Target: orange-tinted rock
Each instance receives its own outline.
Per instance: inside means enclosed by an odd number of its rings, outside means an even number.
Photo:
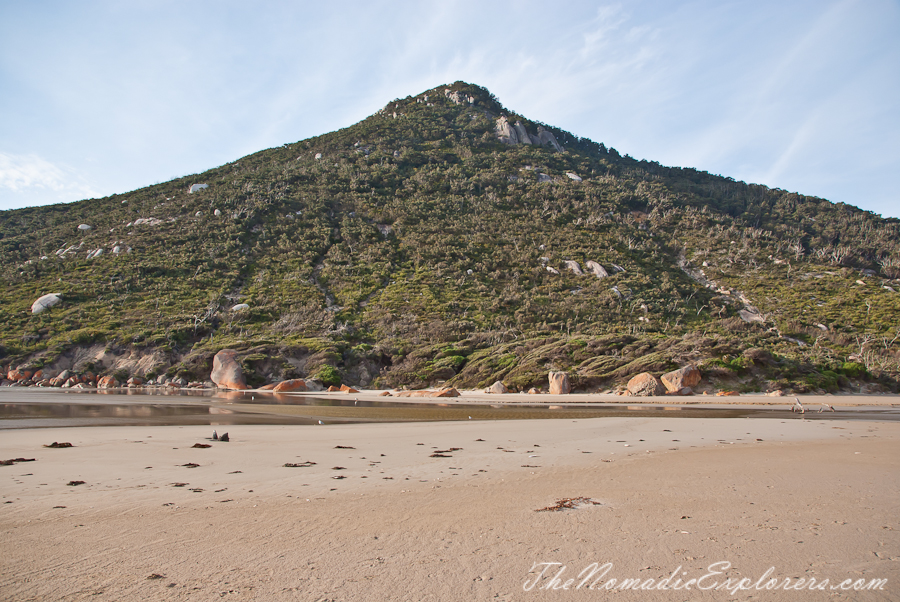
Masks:
[[[563,394],[568,394],[571,392],[571,388],[567,373],[559,371],[553,371],[548,374],[549,384],[549,390],[550,394],[558,395]]]
[[[734,391],[720,391],[716,393],[716,396],[737,396],[741,395],[738,392]]]
[[[273,390],[280,383],[271,383],[260,387],[260,390]]]
[[[529,389],[527,393],[530,394],[534,395],[535,394],[540,394],[540,391],[536,388],[533,387]]]
[[[665,394],[665,388],[657,378],[651,374],[646,372],[637,375],[628,381],[627,386],[628,393],[632,396],[657,396]]]
[[[242,369],[237,359],[237,351],[230,349],[225,349],[220,351],[214,356],[211,376],[211,380],[220,388],[240,390],[248,389]]]
[[[694,387],[701,381],[701,373],[695,366],[686,366],[676,370],[665,374],[661,377],[661,381],[668,391],[672,392],[676,392],[686,387]]]
[[[42,380],[43,380],[43,374],[42,370],[37,370],[31,377],[33,381],[38,382]]]
[[[143,384],[143,379],[134,375],[127,380],[126,384],[132,386],[139,386]]]
[[[118,387],[120,383],[117,380],[114,376],[109,375],[101,378],[98,383],[98,388],[113,388]]]
[[[8,371],[7,378],[12,381],[20,381],[29,380],[32,376],[33,372],[29,370],[21,370],[16,369]]]
[[[347,393],[358,393],[359,391],[353,388],[348,386],[349,385],[342,384],[340,388],[340,391]]]
[[[452,388],[447,388],[441,389],[431,394],[432,397],[459,397],[460,395],[457,389],[450,387]]]
[[[330,386],[329,386],[327,390],[329,392],[337,392],[341,391],[341,388],[336,386],[332,386],[334,385]]]
[[[280,382],[272,389],[276,392],[278,392],[306,391],[307,387],[305,381],[302,379],[291,379]]]
[[[62,387],[62,386],[65,382],[65,380],[61,378],[56,377],[49,380],[49,386],[54,387]]]
[[[383,397],[388,396],[392,396],[391,392],[389,391],[383,391],[378,395]]]

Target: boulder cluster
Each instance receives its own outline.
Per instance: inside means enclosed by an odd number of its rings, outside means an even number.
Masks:
[[[153,378],[145,378],[137,376],[131,376],[121,383],[114,375],[98,375],[89,370],[81,372],[66,370],[57,373],[42,369],[15,368],[11,367],[6,371],[6,377],[0,380],[0,386],[31,387],[45,387],[70,389],[99,389],[153,387],[188,388],[207,388],[213,386],[211,382],[189,381],[183,378],[171,377],[164,375]]]
[[[659,378],[650,373],[646,372],[636,375],[628,381],[626,388],[627,394],[633,396],[689,395],[693,395],[693,388],[697,386],[701,379],[701,373],[696,367],[689,365],[663,375]]]
[[[520,121],[518,121],[514,124],[510,124],[507,116],[500,116],[495,123],[495,129],[498,139],[503,143],[512,145],[521,144],[533,145],[547,147],[559,152],[565,151],[555,138],[552,133],[541,126],[537,127],[537,133],[533,135],[528,133]]]

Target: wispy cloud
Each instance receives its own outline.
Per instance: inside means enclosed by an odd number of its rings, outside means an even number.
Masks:
[[[19,155],[0,152],[0,200],[4,196],[3,191],[19,194],[40,193],[53,193],[68,201],[78,197],[85,198],[95,195],[94,190],[84,179],[71,168],[64,166],[60,167],[34,154]]]
[[[759,0],[755,2],[620,0],[515,1],[451,0],[433,3],[398,0],[390,5],[337,0],[330,3],[270,3],[263,11],[236,0],[182,3],[160,0],[123,3],[95,0],[73,3],[50,1],[53,11],[22,3],[0,3],[0,114],[18,117],[0,121],[0,136],[6,152],[0,178],[0,203],[39,193],[70,201],[90,195],[88,181],[105,194],[129,190],[177,174],[200,171],[256,151],[351,125],[394,99],[460,79],[485,86],[512,110],[615,147],[621,152],[671,165],[686,166],[851,203],[896,201],[890,174],[900,160],[897,143],[900,52],[900,7],[895,0]]]

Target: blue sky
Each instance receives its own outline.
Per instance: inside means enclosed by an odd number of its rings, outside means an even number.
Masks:
[[[621,153],[674,166],[690,166],[738,179],[848,203],[887,216],[900,217],[900,195],[895,181],[900,163],[900,8],[897,0],[630,2],[424,2],[285,2],[128,0],[68,2],[0,0],[0,209],[65,202],[120,193],[214,167],[256,151],[332,131],[358,122],[392,100],[460,79],[486,87],[509,109],[617,148]]]

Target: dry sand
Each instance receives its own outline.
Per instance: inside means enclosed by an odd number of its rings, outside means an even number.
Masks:
[[[385,390],[365,389],[353,393],[335,392],[274,393],[263,390],[252,390],[244,392],[223,392],[218,394],[225,397],[230,395],[235,399],[240,399],[248,394],[270,396],[279,399],[287,399],[298,396],[345,399],[349,398],[370,401],[380,401],[418,403],[436,402],[450,403],[515,404],[644,404],[661,405],[770,406],[790,408],[796,399],[813,411],[817,411],[823,405],[838,407],[900,407],[900,396],[891,394],[869,395],[846,393],[842,394],[769,396],[761,393],[753,393],[730,396],[704,395],[678,396],[674,395],[639,397],[609,393],[575,393],[564,395],[514,393],[500,394],[489,394],[482,390],[459,390],[460,396],[455,398],[399,397],[397,390],[389,391],[391,397],[384,397]],[[421,390],[407,393],[420,394]]]
[[[900,423],[747,419],[605,418],[597,419],[298,426],[230,426],[230,443],[209,442],[210,426],[64,428],[5,431],[0,436],[0,460],[22,457],[36,459],[0,468],[0,600],[588,600],[608,598],[642,600],[900,600]],[[730,561],[729,571],[702,583],[762,577],[771,566],[773,578],[831,580],[888,579],[881,592],[795,591],[702,592],[698,590],[614,592],[597,589],[612,579],[663,579],[681,566],[683,580],[703,577],[712,563]],[[614,565],[591,589],[574,581],[567,590],[545,591],[558,565],[537,582],[534,563],[557,562],[566,566],[560,586],[594,562]],[[599,502],[560,512],[536,512],[560,500],[580,496]],[[52,441],[72,442],[72,449],[45,449]]]

